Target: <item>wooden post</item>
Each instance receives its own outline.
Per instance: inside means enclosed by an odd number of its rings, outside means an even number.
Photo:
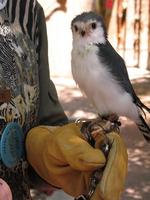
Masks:
[[[150,69],[150,1],[144,0],[132,0],[134,1],[126,0],[115,0],[114,5],[113,12],[112,10],[111,20],[109,28],[109,38],[114,47],[118,50],[118,53],[125,59],[127,66],[138,67],[144,69]]]
[[[149,3],[149,7],[148,5],[149,10],[148,11],[149,15],[148,20],[148,60],[147,64],[148,66],[148,70],[150,70],[150,0]]]
[[[141,0],[141,10],[140,29],[140,33],[139,38],[140,36],[140,44],[139,61],[139,67],[143,69],[148,69],[148,61],[149,47],[150,43],[149,42],[149,36],[150,38],[149,33],[150,33],[149,30],[149,18],[150,14],[149,9],[149,1],[145,0]]]

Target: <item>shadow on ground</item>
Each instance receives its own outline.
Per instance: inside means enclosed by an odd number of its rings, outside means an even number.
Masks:
[[[128,120],[123,124],[125,124],[123,128],[122,129],[122,134],[124,137],[128,148],[129,162],[129,167],[127,181],[126,185],[126,189],[123,195],[123,200],[131,200],[135,199],[140,200],[146,200],[150,199],[150,144],[146,143],[136,126]],[[140,98],[146,105],[150,107],[150,78],[140,78],[132,81],[134,89]],[[150,113],[146,121],[150,123]]]
[[[149,174],[150,168],[150,156],[149,145],[148,143],[144,141],[143,137],[140,133],[135,124],[131,123],[127,120],[125,120],[121,123],[125,124],[121,130],[122,135],[125,140],[128,150],[129,161],[128,166],[128,175],[124,194],[123,192],[122,200],[132,200],[136,199],[141,200],[146,200],[150,199],[150,172]]]

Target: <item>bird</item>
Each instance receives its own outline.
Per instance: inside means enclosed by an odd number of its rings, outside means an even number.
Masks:
[[[84,12],[74,17],[71,22],[72,39],[71,62],[71,70],[73,78],[80,89],[85,95],[91,104],[93,105],[100,116],[110,116],[114,114],[119,117],[124,116],[135,122],[146,141],[150,142],[150,128],[146,120],[146,112],[150,113],[150,109],[143,103],[137,95],[130,81],[126,65],[124,60],[114,48],[109,41],[107,32],[103,17],[93,11]]]

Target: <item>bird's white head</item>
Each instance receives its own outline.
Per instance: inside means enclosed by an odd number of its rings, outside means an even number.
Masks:
[[[71,25],[72,32],[73,36],[73,44],[78,45],[88,45],[101,43],[99,44],[105,44],[107,39],[106,27],[105,26],[102,17],[91,11],[92,12],[85,12],[77,16],[72,20]]]

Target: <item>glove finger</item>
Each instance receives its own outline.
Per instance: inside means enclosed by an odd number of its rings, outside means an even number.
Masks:
[[[122,139],[118,134],[111,132],[113,133],[108,134],[108,137],[112,145],[108,158],[106,166],[104,170],[102,178],[96,189],[96,190],[92,198],[92,200],[95,200],[103,197],[103,199],[108,200],[119,200],[120,198],[121,193],[123,190],[125,182],[125,180],[127,172],[127,167],[128,161],[127,150],[123,140]]]
[[[57,128],[59,129],[51,130],[54,132],[53,137],[54,135],[53,141],[53,145],[50,146],[48,151],[59,160],[68,164],[74,169],[82,171],[87,171],[96,169],[99,167],[103,167],[105,164],[106,160],[104,155],[103,152],[98,149],[95,149],[89,144],[85,141],[80,131],[79,127],[73,123]]]

